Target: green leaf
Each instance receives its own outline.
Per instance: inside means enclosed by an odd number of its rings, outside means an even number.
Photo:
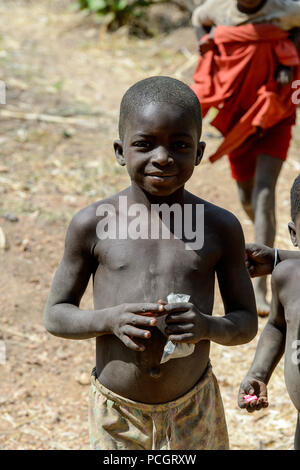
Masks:
[[[107,6],[107,1],[105,0],[88,0],[88,5],[90,10],[94,12],[101,11],[101,10],[106,8]]]

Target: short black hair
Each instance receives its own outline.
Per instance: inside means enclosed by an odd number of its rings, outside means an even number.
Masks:
[[[155,76],[139,81],[127,90],[122,99],[120,108],[119,125],[119,135],[122,141],[125,133],[126,125],[130,119],[130,115],[136,111],[136,109],[143,107],[151,103],[164,102],[175,104],[182,107],[192,114],[199,131],[199,139],[202,131],[202,116],[200,103],[196,95],[188,85],[176,79],[165,76]]]
[[[297,216],[300,211],[300,174],[299,174],[294,181],[290,194],[291,202],[291,217],[293,222],[295,222]]]

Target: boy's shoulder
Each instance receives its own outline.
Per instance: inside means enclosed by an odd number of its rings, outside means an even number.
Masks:
[[[96,228],[99,221],[99,207],[104,205],[106,206],[110,205],[116,208],[117,204],[119,195],[123,192],[117,194],[95,202],[83,208],[76,213],[75,214],[70,222],[68,230],[70,234],[80,239],[90,240],[96,238]]]
[[[217,229],[223,229],[232,230],[241,229],[240,223],[237,217],[231,212],[206,200],[203,199],[189,192],[186,199],[194,204],[202,204],[204,207],[204,215],[206,223],[214,224]]]
[[[294,279],[298,277],[300,281],[300,260],[294,259],[286,259],[288,260],[281,261],[275,268],[272,273],[272,284],[278,288],[282,287],[287,283],[291,281],[291,279],[296,280]]]

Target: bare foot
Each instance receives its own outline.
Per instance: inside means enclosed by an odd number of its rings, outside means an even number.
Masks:
[[[258,316],[262,317],[266,317],[269,315],[270,311],[270,305],[264,298],[260,299],[259,296],[256,296],[256,303]]]
[[[270,305],[266,300],[266,283],[264,277],[262,277],[254,279],[253,285],[254,283],[254,288],[256,303],[258,316],[262,317],[266,317],[269,315],[270,311]]]

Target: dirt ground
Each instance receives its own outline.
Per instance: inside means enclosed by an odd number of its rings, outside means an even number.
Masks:
[[[89,374],[94,364],[94,340],[68,341],[50,336],[43,327],[43,310],[53,274],[62,256],[66,228],[73,214],[86,205],[124,188],[129,183],[125,170],[115,163],[112,148],[112,140],[117,137],[117,121],[119,102],[125,90],[138,79],[160,74],[173,76],[190,83],[197,58],[194,35],[191,27],[170,28],[169,34],[161,33],[150,39],[128,38],[126,28],[108,36],[98,22],[70,9],[71,2],[66,0],[8,1],[0,3],[0,79],[7,85],[7,104],[0,107],[0,226],[6,239],[6,249],[0,249],[0,345],[6,344],[6,362],[0,363],[0,449],[88,449],[87,406]],[[257,342],[257,338],[248,345],[228,348],[213,344],[211,358],[223,395],[232,449],[292,449],[296,413],[290,402],[283,379],[283,362],[277,367],[269,386],[270,408],[250,416],[238,409],[236,402],[238,387],[252,359]],[[212,166],[206,159],[220,141],[216,132],[205,122],[204,135],[208,145],[205,161],[196,170],[187,188],[199,195],[234,212],[242,223],[247,241],[253,238],[252,226],[241,210],[226,158]],[[294,127],[294,137],[288,160],[281,174],[277,190],[278,231],[276,245],[282,248],[291,248],[287,228],[289,217],[289,190],[293,180],[300,170],[298,126]],[[82,302],[82,308],[92,308],[91,285]],[[222,314],[222,302],[216,293],[215,314]],[[266,320],[259,319],[259,330],[265,325]]]

